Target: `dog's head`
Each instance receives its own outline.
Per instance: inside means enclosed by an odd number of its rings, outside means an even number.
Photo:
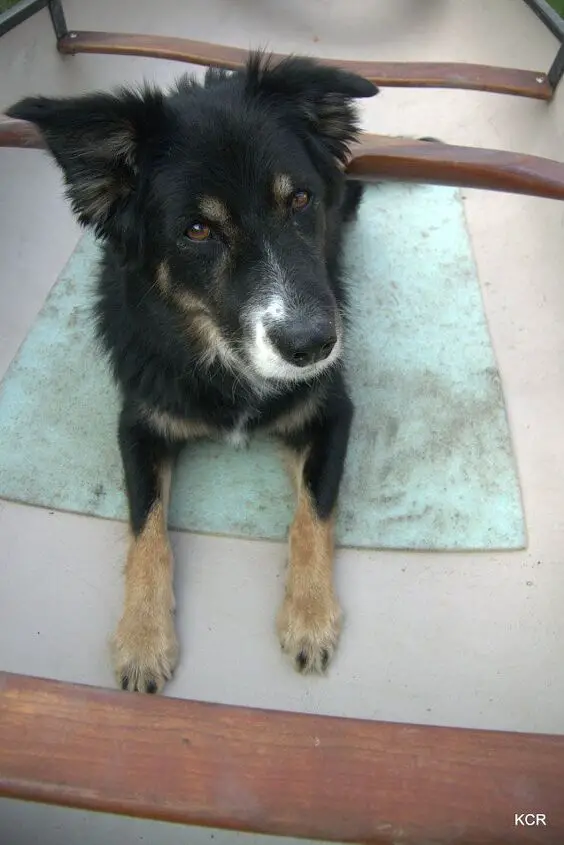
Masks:
[[[372,84],[358,76],[302,58],[290,58],[276,64],[256,53],[243,70],[231,74],[209,70],[203,85],[184,78],[170,94],[148,89],[65,99],[28,98],[15,105],[8,114],[36,123],[63,172],[72,206],[80,221],[119,249],[128,264],[139,269],[129,299],[156,304],[161,326],[170,316],[170,326],[184,325],[183,336],[201,345],[204,360],[218,358],[269,383],[307,380],[339,358],[341,325],[339,310],[328,272],[328,261],[339,238],[339,212],[344,182],[342,167],[357,131],[353,99],[378,93]]]

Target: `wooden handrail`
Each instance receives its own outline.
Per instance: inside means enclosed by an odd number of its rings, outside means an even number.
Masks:
[[[9,148],[45,149],[46,145],[39,130],[32,123],[7,117],[0,114],[0,148],[4,147]]]
[[[360,142],[352,148],[352,155],[347,167],[347,174],[352,178],[377,181],[392,180],[482,189],[528,195],[564,201],[564,163],[531,155],[496,150],[417,141],[399,138],[382,141],[381,136],[365,135]]]
[[[412,87],[461,89],[513,95],[549,101],[554,94],[545,72],[462,63],[414,62],[383,62],[340,60],[320,58],[320,62],[327,65],[338,66],[366,77],[376,85],[384,87]],[[142,56],[172,60],[200,65],[235,69],[244,66],[249,53],[244,49],[173,37],[165,36],[102,32],[72,31],[58,40],[58,50],[64,54],[87,53]],[[275,62],[285,57],[280,54],[273,54]]]
[[[203,826],[354,843],[417,845],[512,845],[561,845],[564,840],[564,737],[375,722],[228,706],[117,692],[0,672],[0,796]],[[543,814],[545,824],[528,825],[515,820],[516,814]]]
[[[368,181],[396,180],[410,182],[421,182],[511,192],[560,200],[564,200],[564,163],[538,157],[494,150],[458,146],[377,135],[365,134],[359,143],[353,146],[346,173],[352,177]],[[38,130],[28,122],[0,117],[0,147],[18,147],[32,149],[44,148],[45,144]]]

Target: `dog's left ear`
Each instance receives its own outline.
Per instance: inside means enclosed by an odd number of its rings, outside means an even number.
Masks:
[[[356,139],[360,130],[356,110],[353,103],[353,99],[372,97],[380,90],[365,78],[338,68],[319,64],[311,59],[291,56],[274,65],[268,56],[255,52],[251,57],[246,68],[246,87],[248,95],[267,98],[273,102],[291,107],[288,111],[298,124],[296,128],[304,127],[319,138],[332,156],[342,162],[346,162],[350,143]]]

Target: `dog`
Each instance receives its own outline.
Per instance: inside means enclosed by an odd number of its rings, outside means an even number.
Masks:
[[[26,98],[9,109],[8,115],[35,123],[64,176],[68,198],[80,223],[94,231],[103,243],[95,309],[97,331],[122,397],[118,432],[130,517],[130,538],[125,570],[124,609],[111,644],[116,683],[124,690],[160,693],[177,665],[179,650],[174,622],[173,561],[167,531],[167,505],[172,467],[179,450],[197,438],[222,438],[239,445],[257,430],[272,433],[286,449],[297,492],[297,506],[289,534],[289,556],[284,597],[276,620],[280,643],[298,671],[324,673],[340,638],[341,612],[333,584],[334,518],[353,414],[343,366],[347,297],[341,269],[343,235],[361,200],[362,185],[345,181],[344,166],[359,129],[354,99],[374,96],[379,89],[362,77],[297,56],[278,61],[258,51],[237,71],[208,70],[202,83],[184,76],[169,93],[150,87],[62,99]]]

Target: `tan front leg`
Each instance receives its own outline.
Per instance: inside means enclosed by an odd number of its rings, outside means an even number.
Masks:
[[[284,601],[277,618],[277,627],[282,648],[291,658],[296,669],[302,673],[324,672],[335,650],[341,630],[341,611],[334,592],[333,579],[333,559],[334,551],[333,528],[333,517],[327,520],[320,520],[316,514],[311,498],[300,477],[298,487],[298,502],[295,517],[290,531],[289,560]]]
[[[141,532],[131,538],[125,570],[125,598],[122,616],[113,639],[112,648],[115,674],[120,687],[132,691],[152,693],[160,692],[171,677],[178,658],[178,646],[174,624],[173,559],[167,532],[167,506],[170,481],[170,471],[162,472],[160,495],[155,501]]]

